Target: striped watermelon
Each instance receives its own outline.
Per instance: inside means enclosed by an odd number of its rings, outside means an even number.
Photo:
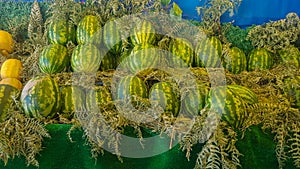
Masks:
[[[66,68],[70,61],[70,57],[69,59],[67,48],[65,46],[58,44],[51,44],[49,45],[44,47],[42,52],[39,58],[39,67],[41,71],[42,72],[48,74],[53,74],[61,72]]]
[[[103,27],[103,41],[105,45],[109,50],[111,53],[116,54],[120,54],[122,50],[122,43],[121,34],[119,29],[117,26],[116,22],[114,20],[106,22],[104,26]]]
[[[61,98],[61,110],[62,116],[66,118],[71,119],[76,111],[80,111],[85,110],[85,93],[83,89],[77,86],[64,86],[60,88]]]
[[[195,53],[196,53],[194,61],[194,66],[197,67],[216,68],[221,66],[222,49],[222,45],[221,41],[217,38],[213,36],[214,37],[208,38],[204,39],[206,40],[201,41],[197,44],[196,45]]]
[[[250,53],[248,57],[248,71],[261,70],[266,69],[270,69],[273,65],[273,58],[271,54],[265,49],[264,48],[260,48],[258,49],[253,49]]]
[[[231,90],[234,93],[240,96],[240,97],[243,101],[244,102],[247,104],[251,104],[258,103],[258,99],[256,94],[250,89],[244,86],[232,84],[233,85],[227,85],[227,89]]]
[[[174,38],[176,39],[172,39],[169,44],[169,50],[171,53],[171,55],[169,55],[168,62],[168,66],[173,67],[188,67],[192,65],[193,60],[194,56],[193,47],[191,43],[186,39],[182,38]]]
[[[86,105],[88,110],[90,110],[94,108],[98,108],[102,111],[104,110],[108,110],[113,108],[112,101],[112,96],[110,91],[107,87],[103,86],[95,86],[94,89],[88,89],[86,93]]]
[[[175,91],[174,92],[173,85],[169,82],[159,82],[157,83],[156,83],[151,87],[149,95],[149,99],[151,103],[158,103],[158,105],[164,109],[164,113],[169,116],[174,116],[175,118],[178,114],[180,109],[180,95],[179,97]]]
[[[209,92],[209,88],[207,85],[198,83],[197,86],[193,87],[185,93],[184,94],[182,98],[182,110],[190,115],[194,116],[200,114],[200,111],[205,107],[206,103],[207,96]]]
[[[133,45],[142,45],[150,44],[154,45],[156,41],[155,33],[155,29],[151,22],[146,20],[142,20],[144,21],[138,23],[133,29],[132,35],[130,38]]]
[[[103,54],[101,55],[104,55],[102,61],[101,59],[100,70],[104,71],[109,70],[116,69],[116,68],[118,64],[118,60],[119,58],[114,54],[110,52],[112,51],[108,51],[105,55]],[[101,53],[101,50],[100,51]]]
[[[220,86],[212,88],[211,89],[208,98],[207,103],[211,109],[211,110],[215,111],[221,115],[222,119],[226,121],[227,123],[233,127],[237,128],[241,127],[244,121],[245,121],[246,115],[245,103],[243,101],[241,97],[231,90],[227,88],[225,87],[227,86]]]
[[[101,44],[102,38],[101,22],[97,16],[89,15],[87,15],[78,23],[76,33],[76,39],[78,44],[81,44],[92,43],[98,47]]]
[[[74,72],[94,73],[98,70],[100,66],[101,60],[103,57],[101,53],[95,45],[91,44],[85,44],[83,45],[77,45],[73,50],[73,52],[71,58],[71,66]]]
[[[116,89],[115,93],[111,93],[113,94],[113,99],[116,100],[125,101],[125,103],[128,103],[128,101],[132,101],[131,102],[134,106],[138,104],[139,102],[138,100],[142,98],[147,98],[148,96],[148,92],[147,87],[144,81],[136,76],[128,75],[122,78],[121,79],[121,80],[116,83],[116,85],[115,89]]]
[[[285,83],[284,90],[284,91],[287,96],[291,101],[291,104],[293,107],[300,108],[300,76],[296,76],[294,77],[290,77],[284,80],[284,85]]]
[[[278,51],[278,53],[283,62],[283,63],[287,63],[289,65],[293,65],[297,68],[300,68],[300,53],[299,49],[293,46],[287,48],[285,48]]]
[[[123,71],[128,71],[135,74],[141,72],[148,72],[148,73],[159,66],[160,61],[159,50],[158,50],[151,45],[147,45],[143,46],[138,45],[134,47],[128,56],[123,56],[122,61],[119,66],[118,68],[122,70]]]
[[[245,53],[240,49],[236,47],[232,47],[229,52],[224,58],[224,62],[223,62],[225,69],[226,69],[231,72],[235,74],[237,74],[241,72],[246,70],[247,68],[247,59]]]
[[[48,39],[51,44],[59,44],[64,45],[69,41],[75,42],[74,38],[73,38],[75,34],[75,29],[74,25],[70,24],[67,19],[58,19],[60,20],[55,20],[49,24],[47,31],[47,33]]]
[[[60,90],[58,84],[49,76],[38,76],[28,81],[24,87],[21,94],[21,101],[24,111],[26,115],[31,117],[38,118],[45,117],[50,118],[56,115],[60,108],[61,102]]]
[[[0,95],[1,93],[0,102],[0,122],[1,122],[5,121],[9,112],[9,110],[14,101],[15,100],[13,99],[18,97],[18,89],[9,85],[4,84],[0,84]]]

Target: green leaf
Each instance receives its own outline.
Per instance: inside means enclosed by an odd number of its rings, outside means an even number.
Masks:
[[[173,1],[173,6],[170,10],[170,15],[172,16],[176,16],[181,18],[182,16],[182,11],[180,7],[174,2]]]
[[[161,0],[162,5],[166,5],[165,6],[170,4],[171,0]]]

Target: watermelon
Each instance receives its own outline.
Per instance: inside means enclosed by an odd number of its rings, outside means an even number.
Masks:
[[[258,103],[258,99],[256,94],[250,89],[244,86],[233,84],[231,85],[227,85],[227,89],[231,90],[234,93],[240,96],[240,97],[243,101],[244,102],[247,104],[251,104]]]
[[[192,116],[199,115],[201,110],[205,107],[206,103],[207,96],[209,91],[209,87],[207,85],[200,83],[198,83],[197,86],[193,87],[183,94],[182,101],[182,110]]]
[[[194,64],[192,64],[196,67],[216,68],[220,67],[221,66],[222,46],[221,41],[217,38],[213,36],[214,37],[204,39],[203,41],[199,41],[198,44],[196,44]]]
[[[105,45],[110,52],[114,54],[120,54],[122,50],[122,43],[121,34],[119,29],[117,26],[116,22],[113,20],[106,22],[104,26],[103,27],[103,41]]]
[[[108,110],[113,108],[112,103],[112,96],[110,91],[107,87],[103,86],[96,86],[92,89],[88,89],[86,93],[86,106],[88,110],[92,110],[94,108],[98,108],[102,111]]]
[[[94,45],[90,43],[82,45],[77,45],[73,50],[73,52],[71,58],[71,66],[73,71],[76,72],[92,73],[96,73],[100,66],[101,60],[103,58],[102,54],[95,45]]]
[[[173,88],[173,85],[169,82],[157,82],[159,83],[155,83],[151,88],[149,94],[149,99],[151,103],[158,103],[158,105],[164,109],[164,113],[169,116],[174,116],[175,118],[178,114],[180,109],[180,98]]]
[[[131,42],[134,46],[137,45],[142,45],[150,44],[154,45],[156,41],[155,33],[155,29],[151,22],[146,20],[144,20],[140,22],[133,28],[132,35],[131,37],[130,35]]]
[[[207,103],[210,109],[211,110],[216,112],[220,114],[221,118],[227,122],[230,125],[235,128],[237,128],[241,127],[246,118],[246,109],[245,104],[240,96],[236,94],[236,93],[229,89],[224,86],[222,86],[212,87],[209,93]]]
[[[39,67],[41,71],[42,72],[48,74],[53,74],[61,72],[66,68],[70,61],[70,57],[69,59],[67,48],[65,46],[58,44],[51,44],[49,45],[44,47],[42,52],[39,58]]]
[[[100,70],[104,71],[109,70],[116,69],[118,62],[119,57],[118,57],[110,51],[108,51],[105,55],[103,54],[101,55],[104,55],[102,60],[101,59]],[[101,50],[99,51],[102,53],[104,53]]]
[[[18,97],[18,89],[9,85],[4,84],[0,84],[0,95],[1,93],[0,102],[0,122],[1,122],[5,121],[9,112],[9,110],[14,101],[15,100],[13,99]]]
[[[55,20],[49,24],[47,31],[47,33],[48,39],[51,44],[56,44],[67,45],[65,44],[69,41],[75,42],[74,36],[75,34],[75,26],[70,23],[69,23],[67,19],[57,19],[59,20]]]
[[[248,57],[248,71],[260,70],[269,69],[273,66],[273,58],[269,51],[264,48],[256,48],[258,49],[253,49],[250,53]]]
[[[85,93],[83,89],[77,86],[64,86],[60,88],[61,98],[61,111],[60,111],[63,117],[70,119],[73,117],[74,113],[74,112],[79,111],[85,110]]]
[[[287,48],[285,48],[278,51],[278,55],[279,55],[283,63],[287,63],[287,65],[293,65],[297,68],[300,68],[300,53],[299,49],[293,46]]]
[[[296,76],[294,77],[290,77],[284,80],[284,91],[287,96],[291,101],[291,103],[292,107],[299,108],[300,108],[300,76]]]
[[[119,66],[119,70],[120,69],[123,71],[128,71],[134,74],[141,72],[148,72],[148,74],[152,70],[158,67],[160,62],[160,57],[159,55],[160,51],[152,46],[153,45],[147,45],[143,46],[137,45],[132,50],[129,55],[123,56],[122,61]]]
[[[76,39],[78,44],[81,44],[92,43],[98,47],[100,46],[102,40],[102,36],[101,23],[98,17],[93,15],[87,15],[78,23],[76,33]]]
[[[30,117],[37,118],[41,118],[43,117],[50,118],[56,115],[56,113],[60,110],[61,102],[60,90],[58,85],[54,79],[53,79],[49,76],[38,76],[28,81],[24,87],[21,94],[21,101],[25,114]]]
[[[226,69],[232,73],[235,74],[237,74],[241,72],[246,70],[247,66],[247,59],[245,53],[240,49],[236,47],[232,47],[229,52],[224,58],[224,60],[223,64],[225,68]]]
[[[113,94],[113,99],[116,100],[122,101],[126,103],[128,103],[128,101],[132,101],[131,102],[134,106],[141,102],[137,101],[142,98],[147,98],[148,96],[148,92],[147,87],[144,81],[138,77],[133,75],[128,75],[126,76],[121,78],[116,84],[115,91],[111,94]]]
[[[172,39],[169,44],[169,50],[171,53],[168,58],[168,66],[173,67],[190,67],[192,64],[194,56],[193,47],[191,43],[187,39],[181,38],[174,38],[176,39]]]

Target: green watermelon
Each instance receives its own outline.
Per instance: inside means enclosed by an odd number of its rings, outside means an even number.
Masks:
[[[172,39],[169,44],[169,50],[171,53],[168,58],[168,65],[171,67],[190,67],[192,64],[194,56],[193,47],[191,43],[187,39],[181,38],[174,38],[176,39]]]
[[[101,60],[103,57],[101,53],[96,46],[90,43],[89,44],[79,45],[76,46],[73,50],[73,52],[71,58],[71,66],[73,71],[76,72],[95,73],[96,73],[100,66]]]
[[[155,33],[155,29],[151,22],[146,20],[142,20],[144,21],[138,23],[133,29],[132,34],[132,36],[130,36],[131,42],[134,45],[142,45],[150,44],[154,45],[156,41]]]
[[[44,47],[40,57],[39,58],[39,67],[41,71],[42,72],[48,74],[53,74],[61,72],[66,68],[70,61],[70,57],[68,56],[68,52],[66,47],[62,45],[58,44],[51,44],[49,45]]]
[[[266,69],[270,69],[273,65],[273,58],[271,54],[264,48],[261,48],[257,49],[253,49],[250,53],[248,57],[248,71],[261,70]]]
[[[102,40],[102,36],[101,23],[98,17],[96,16],[91,15],[87,15],[78,23],[77,27],[76,34],[77,43],[80,44],[92,43],[98,47],[99,46],[100,46]]]
[[[258,103],[258,99],[256,94],[250,89],[244,86],[233,84],[231,85],[227,85],[228,90],[229,89],[236,94],[240,96],[240,97],[243,101],[244,102],[248,104],[251,104]]]
[[[220,40],[219,39],[215,37],[210,37],[212,38],[207,38],[204,40],[197,43],[199,44],[196,44],[194,64],[195,67],[201,67],[212,68],[216,68],[221,66],[222,48],[222,44]]]
[[[291,101],[291,104],[293,107],[300,108],[300,76],[296,76],[294,77],[290,77],[284,80],[284,91],[287,96]]]
[[[70,119],[71,119],[76,111],[80,111],[85,110],[85,93],[83,89],[77,86],[64,86],[60,88],[61,98],[61,111],[60,111],[63,117]]]
[[[60,110],[61,102],[60,90],[58,85],[54,79],[53,79],[49,76],[38,76],[28,81],[24,87],[21,94],[21,101],[25,114],[30,117],[38,118],[45,117],[50,118],[56,115],[56,113]]]
[[[153,85],[150,90],[149,97],[150,102],[154,103],[157,102],[159,106],[163,108],[164,109],[164,113],[169,116],[174,116],[175,118],[178,114],[180,109],[180,96],[175,92],[171,83],[169,82],[158,82]]]
[[[88,89],[86,93],[86,104],[87,102],[86,108],[90,110],[94,108],[98,108],[102,111],[108,110],[113,108],[112,103],[112,96],[110,91],[107,87],[103,86],[95,86],[94,89]]]
[[[216,112],[220,114],[221,118],[227,122],[230,125],[235,128],[237,128],[241,127],[246,118],[246,110],[245,103],[241,97],[237,94],[225,86],[212,87],[209,93],[207,103],[210,109],[211,110]]]
[[[103,27],[103,41],[105,45],[109,50],[111,53],[116,54],[120,54],[122,50],[122,43],[121,34],[119,29],[117,26],[116,22],[114,20],[106,22],[104,26]]]
[[[292,64],[293,65],[297,68],[300,68],[300,53],[299,49],[293,46],[287,48],[285,48],[278,51],[278,53],[280,57],[281,58],[283,63],[287,63],[288,65]]]
[[[18,97],[18,89],[13,87],[9,85],[4,84],[0,84],[0,117],[0,122],[1,122],[5,121],[9,112],[9,110],[14,101],[15,100],[13,99]]]
[[[148,97],[148,92],[147,87],[144,81],[138,77],[136,76],[130,75],[126,75],[128,76],[123,77],[116,83],[115,92],[111,93],[113,94],[113,99],[116,100],[125,101],[125,103],[128,103],[128,101],[132,101],[131,102],[134,106],[139,103],[139,99]]]
[[[235,74],[237,74],[241,72],[246,70],[247,66],[247,59],[245,53],[240,49],[236,47],[232,47],[229,52],[224,58],[224,65],[225,69],[226,69],[231,72]]]
[[[134,74],[136,74],[142,72],[148,72],[148,73],[152,70],[158,67],[160,62],[160,57],[159,55],[160,51],[155,48],[151,45],[147,45],[143,46],[138,45],[134,47],[130,53],[125,56],[123,56],[122,61],[119,66],[119,70],[120,69],[123,71],[128,71]]]
[[[116,69],[117,65],[118,65],[118,61],[119,57],[118,57],[110,51],[108,51],[105,55],[103,54],[101,55],[104,55],[102,60],[101,59],[100,70],[104,71],[109,70]],[[101,53],[101,50],[100,51]]]
[[[207,96],[209,92],[209,88],[207,85],[198,83],[197,86],[193,87],[183,94],[182,103],[182,110],[190,115],[194,115],[193,116],[200,114],[200,111],[205,107],[206,103]]]
[[[65,19],[57,19],[59,20],[55,20],[49,24],[47,31],[47,33],[48,39],[51,44],[56,44],[67,45],[65,44],[69,41],[75,42],[75,40],[74,38],[76,34],[74,25],[67,21],[69,20]]]

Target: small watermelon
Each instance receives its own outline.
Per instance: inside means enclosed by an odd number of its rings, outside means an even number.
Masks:
[[[104,26],[103,27],[103,41],[105,45],[110,52],[114,54],[120,54],[122,50],[122,43],[121,34],[119,29],[117,26],[116,22],[113,20],[106,22]]]
[[[130,37],[133,45],[142,45],[150,44],[154,45],[156,41],[155,33],[155,29],[151,22],[146,20],[144,20],[140,22],[133,28],[132,36]]]
[[[70,61],[70,57],[68,56],[68,52],[66,47],[62,45],[58,44],[51,44],[49,45],[44,47],[40,57],[39,58],[39,67],[41,71],[42,72],[48,74],[53,74],[61,72],[66,68]]]
[[[273,58],[269,51],[264,48],[260,48],[258,49],[253,49],[250,53],[248,57],[248,71],[260,70],[269,69],[273,66]]]
[[[92,43],[98,47],[100,45],[102,40],[102,36],[101,23],[98,17],[93,15],[87,15],[78,23],[77,27],[76,34],[77,43],[80,44]]]
[[[99,68],[101,63],[101,59],[103,58],[102,54],[94,44],[89,43],[87,44],[81,45],[77,45],[73,50],[73,52],[71,58],[71,66],[73,71],[76,72],[92,73],[96,73]]]
[[[245,53],[240,49],[236,47],[232,47],[229,52],[224,58],[224,64],[223,64],[225,68],[226,69],[234,74],[237,74],[241,72],[246,70],[247,66],[247,59]]]
[[[24,87],[21,94],[21,101],[25,114],[30,117],[38,118],[47,117],[45,118],[50,118],[56,115],[56,113],[60,110],[61,102],[60,90],[58,85],[54,79],[53,79],[49,76],[38,76],[28,81]]]
[[[180,110],[180,96],[178,96],[177,92],[173,89],[173,85],[169,82],[160,82],[156,83],[151,87],[149,97],[150,102],[154,103],[157,102],[159,106],[163,108],[164,109],[164,113],[169,116],[174,116],[175,118],[178,114]]]
[[[86,101],[87,105],[86,106],[88,110],[90,110],[94,108],[99,108],[101,111],[110,110],[113,108],[112,96],[110,91],[107,87],[103,86],[96,86],[92,89],[88,89],[86,93]]]
[[[169,50],[171,53],[168,59],[168,65],[171,67],[190,67],[192,64],[194,56],[193,47],[191,43],[187,39],[181,38],[176,38],[171,40],[169,46]]]
[[[75,29],[74,25],[67,21],[69,20],[65,19],[57,19],[59,20],[55,20],[49,24],[47,31],[48,38],[50,43],[52,44],[56,44],[67,45],[65,44],[69,41],[75,42],[74,36],[75,34]]]

